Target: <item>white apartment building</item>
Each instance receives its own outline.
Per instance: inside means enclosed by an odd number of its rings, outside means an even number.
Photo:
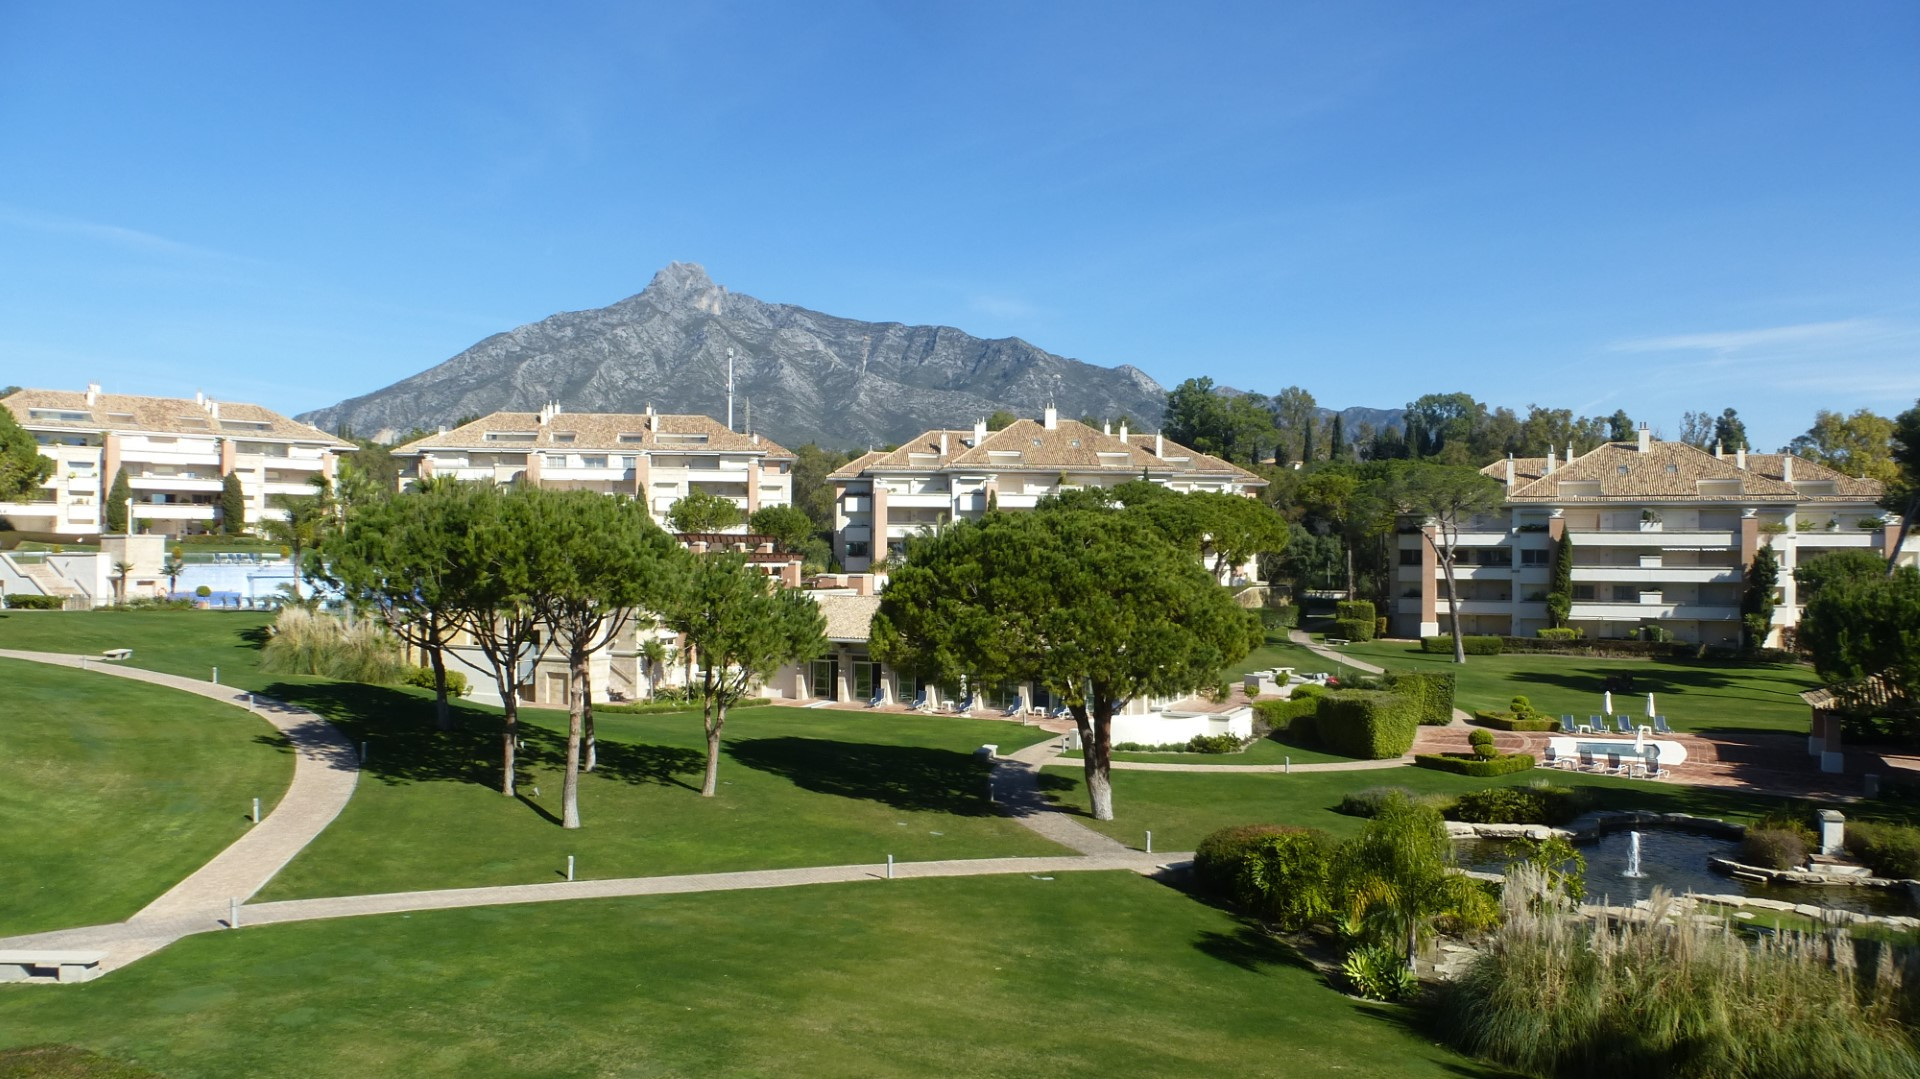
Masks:
[[[594,413],[569,413],[554,404],[536,413],[501,411],[401,446],[392,452],[400,464],[402,482],[436,476],[504,483],[523,482],[553,489],[583,489],[642,498],[663,527],[672,504],[696,491],[729,498],[747,515],[763,507],[792,504],[792,453],[759,435],[736,432],[709,417],[697,415]]]
[[[1569,623],[1590,638],[1621,638],[1647,624],[1658,624],[1683,641],[1732,646],[1741,640],[1740,606],[1750,565],[1761,546],[1771,546],[1780,564],[1780,597],[1770,643],[1779,643],[1778,628],[1797,625],[1801,610],[1792,571],[1804,558],[1852,547],[1889,555],[1899,524],[1875,504],[1882,494],[1879,481],[1851,477],[1791,455],[1707,452],[1685,444],[1653,440],[1643,427],[1636,442],[1606,443],[1580,456],[1508,459],[1482,469],[1507,488],[1501,511],[1462,527],[1456,550],[1457,612],[1448,610],[1444,574],[1418,522],[1400,530],[1392,629],[1399,637],[1447,633],[1456,614],[1466,634],[1530,636],[1550,624],[1545,603],[1560,537],[1571,536],[1573,597]],[[1902,558],[1920,558],[1920,538],[1914,539]]]
[[[1175,490],[1257,495],[1267,482],[1247,470],[1153,434],[1095,428],[1077,421],[1060,419],[1050,405],[1039,421],[1023,419],[992,433],[981,420],[970,430],[931,430],[893,451],[867,453],[831,474],[836,504],[834,553],[848,572],[867,572],[879,556],[899,551],[910,536],[957,520],[980,517],[991,504],[1002,510],[1031,509],[1041,497],[1069,490],[1115,486],[1142,478]]]
[[[94,383],[84,391],[21,389],[0,401],[56,465],[51,478],[25,502],[0,503],[0,513],[15,529],[80,537],[101,535],[104,525],[103,502],[117,472],[124,471],[132,491],[131,531],[172,537],[218,530],[217,505],[225,475],[238,475],[246,499],[248,523],[285,514],[268,503],[273,494],[310,495],[314,475],[333,476],[338,452],[354,449],[350,443],[256,405],[217,401],[198,393],[190,399],[106,394]]]

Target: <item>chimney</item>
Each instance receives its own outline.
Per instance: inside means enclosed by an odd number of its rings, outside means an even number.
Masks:
[[[1047,430],[1057,430],[1058,424],[1058,412],[1054,405],[1048,403],[1043,412],[1043,427]]]
[[[1783,454],[1783,482],[1791,484],[1793,481],[1793,454]]]
[[[1515,461],[1513,456],[1510,452],[1506,460],[1505,467],[1505,480],[1506,486],[1510,489],[1514,486],[1516,478],[1515,467]]]
[[[1128,439],[1129,433],[1127,424],[1123,421],[1120,426],[1119,431],[1119,438],[1125,443]]]
[[[974,446],[978,447],[984,442],[987,436],[987,426],[984,418],[977,418],[974,427]]]
[[[940,435],[940,455],[945,458],[949,453],[949,433],[943,430]]]
[[[440,424],[438,427],[438,434],[445,435],[451,429],[445,424]]]
[[[1746,470],[1746,452],[1744,443],[1736,449],[1736,467],[1742,470]]]
[[[1112,433],[1111,421],[1103,419],[1103,434],[1111,436],[1113,432]]]
[[[1164,457],[1164,438],[1162,433],[1157,432],[1155,436],[1155,457]]]
[[[1544,474],[1550,475],[1555,471],[1556,459],[1554,449],[1550,446],[1547,452],[1545,464]]]
[[[1571,438],[1567,442],[1565,460],[1569,465],[1574,461],[1576,456],[1574,452],[1574,444]]]
[[[204,408],[205,404],[205,397],[204,392],[196,389],[195,400],[196,405]]]
[[[751,444],[758,446],[760,440],[760,436],[758,433],[754,433],[750,435]]]
[[[207,407],[211,417],[216,420],[220,418],[219,405],[217,401],[209,399],[207,403]]]
[[[1724,460],[1723,444],[1720,440],[1716,440],[1714,444],[1714,456],[1716,460]]]
[[[90,382],[87,387],[85,398],[87,405],[90,407],[94,405],[100,395],[100,385],[94,382]]]
[[[1638,452],[1645,454],[1650,451],[1651,434],[1647,422],[1642,420],[1638,432]]]

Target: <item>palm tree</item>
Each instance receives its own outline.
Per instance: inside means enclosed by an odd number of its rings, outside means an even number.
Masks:
[[[316,474],[310,481],[316,490],[314,494],[302,496],[274,495],[269,498],[269,505],[287,512],[286,519],[261,519],[256,526],[271,540],[289,549],[294,571],[291,594],[293,600],[298,603],[302,598],[299,586],[300,575],[303,571],[303,552],[317,547],[337,522],[336,509],[330,482],[324,474]]]
[[[126,603],[127,579],[133,568],[131,564],[123,560],[114,562],[112,567],[114,575],[116,598],[117,603]]]
[[[168,593],[171,597],[177,590],[177,578],[185,570],[185,564],[178,549],[175,549],[163,563],[161,570],[167,576],[169,583]]]
[[[1387,800],[1343,853],[1338,893],[1348,897],[1349,915],[1375,942],[1404,947],[1409,970],[1413,967],[1420,936],[1436,920],[1447,916],[1468,923],[1490,923],[1498,917],[1492,901],[1471,879],[1451,872],[1452,846],[1437,810],[1398,797]]]
[[[646,662],[649,688],[649,700],[657,693],[659,673],[673,660],[674,649],[658,637],[648,637],[639,645],[639,653]]]

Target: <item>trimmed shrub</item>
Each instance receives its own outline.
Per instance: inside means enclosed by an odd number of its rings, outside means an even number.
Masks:
[[[1321,697],[1315,719],[1315,729],[1320,744],[1330,752],[1361,759],[1389,759],[1404,755],[1412,746],[1419,719],[1417,703],[1405,695],[1380,691],[1344,690]]]
[[[1415,700],[1419,711],[1419,722],[1424,725],[1445,725],[1451,722],[1454,703],[1455,675],[1450,671],[1436,672],[1403,672],[1390,675],[1390,688]]]
[[[436,689],[433,671],[430,666],[423,665],[410,667],[403,676],[404,684],[430,690]],[[464,672],[449,669],[445,673],[449,697],[467,697],[471,691],[469,682]],[[604,706],[596,705],[596,709]]]
[[[1559,641],[1573,641],[1581,638],[1582,630],[1571,627],[1563,627],[1559,628],[1542,628],[1536,631],[1537,638],[1542,640]]]
[[[1920,879],[1920,829],[1912,826],[1868,821],[1848,821],[1845,840],[1848,851],[1878,876],[1899,879]]]
[[[1495,636],[1462,636],[1462,647],[1465,654],[1472,655],[1497,655],[1503,652],[1503,638]],[[1453,641],[1451,636],[1422,637],[1422,651],[1431,654],[1453,654]]]
[[[1530,713],[1523,717],[1509,712],[1498,712],[1476,711],[1473,716],[1475,721],[1495,730],[1548,732],[1557,731],[1560,725],[1557,719],[1537,713]]]
[[[1559,786],[1508,786],[1484,788],[1461,795],[1454,803],[1448,815],[1452,819],[1473,823],[1562,825],[1579,815],[1585,809],[1586,797],[1582,792]]]
[[[1368,619],[1336,619],[1331,624],[1332,631],[1327,636],[1358,642],[1374,640],[1374,619]]]
[[[1532,755],[1516,754],[1499,757],[1489,760],[1445,754],[1420,754],[1415,757],[1415,765],[1442,771],[1482,778],[1496,777],[1530,769],[1536,765]]]
[[[1193,753],[1210,754],[1226,754],[1239,752],[1245,748],[1241,740],[1230,734],[1194,735],[1185,746],[1185,751]]]
[[[212,594],[212,588],[208,585],[202,584],[196,588],[194,593],[196,597],[204,599],[209,598]]]
[[[1289,629],[1299,626],[1299,608],[1290,604],[1260,609],[1260,615],[1263,625],[1269,629]]]
[[[60,610],[64,605],[64,598],[59,596],[32,594],[6,594],[4,598],[6,606],[10,609],[23,610]]]
[[[1376,618],[1376,608],[1370,601],[1358,600],[1335,602],[1335,620],[1361,620],[1372,624]]]
[[[1494,739],[1491,732],[1483,729],[1474,729],[1469,736],[1469,744],[1475,747],[1486,745],[1490,746],[1494,744]]]
[[[1384,638],[1388,632],[1388,619],[1383,616],[1375,618],[1375,638]]]
[[[1800,835],[1791,830],[1754,828],[1747,831],[1739,848],[1738,860],[1745,864],[1780,870],[1791,869],[1806,864],[1808,852],[1806,843]]]
[[[1531,713],[1533,709],[1529,698],[1523,695],[1517,695],[1510,700],[1510,709],[1517,715]]]
[[[1316,683],[1305,683],[1291,687],[1290,699],[1297,700],[1309,699],[1322,696],[1329,692],[1326,687]]]
[[[1193,872],[1196,885],[1204,893],[1223,900],[1232,900],[1237,883],[1240,863],[1259,841],[1266,838],[1300,832],[1298,828],[1272,824],[1247,824],[1220,829],[1204,837],[1194,851]]]
[[[1270,730],[1311,741],[1317,741],[1314,716],[1318,706],[1316,695],[1299,696],[1297,691],[1307,687],[1296,687],[1296,696],[1291,699],[1268,699],[1255,701],[1252,706],[1257,719],[1266,724]]]

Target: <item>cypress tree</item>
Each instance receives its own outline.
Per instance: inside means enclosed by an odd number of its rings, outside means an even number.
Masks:
[[[230,472],[223,477],[218,503],[220,518],[219,528],[223,534],[236,535],[244,531],[246,524],[246,506],[244,493],[238,475]]]
[[[1757,552],[1747,572],[1747,587],[1742,599],[1741,608],[1746,650],[1753,652],[1762,648],[1768,635],[1775,606],[1774,594],[1778,584],[1779,568],[1777,557],[1771,547],[1763,547]]]
[[[1315,458],[1314,447],[1314,421],[1310,416],[1303,427],[1302,444],[1302,465],[1310,465]]]
[[[1553,628],[1561,628],[1566,624],[1570,611],[1571,603],[1573,547],[1570,534],[1563,533],[1558,543],[1553,570],[1553,578],[1547,605]]]
[[[110,485],[103,514],[104,530],[107,534],[125,534],[129,531],[128,502],[131,496],[130,483],[123,468],[116,471]]]
[[[1346,440],[1342,415],[1337,413],[1332,417],[1329,452],[1329,459],[1334,460],[1344,460],[1350,456],[1350,447]]]

